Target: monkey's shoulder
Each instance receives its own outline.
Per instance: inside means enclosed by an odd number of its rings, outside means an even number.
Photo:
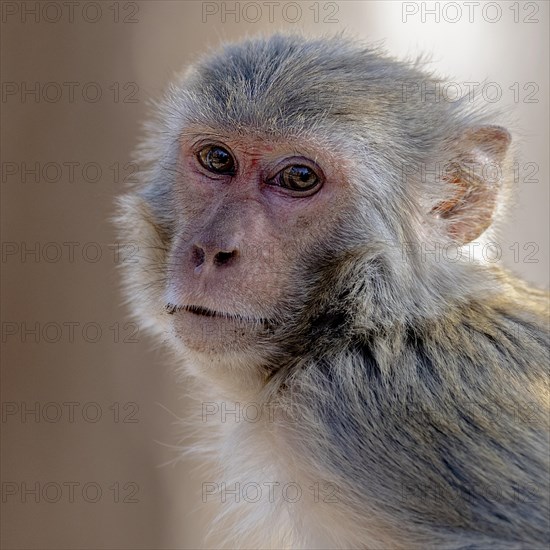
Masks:
[[[304,454],[315,457],[322,453],[329,479],[343,485],[343,493],[353,495],[355,507],[375,506],[404,522],[426,523],[435,504],[443,525],[458,526],[466,533],[481,519],[487,536],[500,540],[545,541],[549,535],[549,439],[548,365],[549,334],[540,317],[507,309],[484,311],[470,307],[461,315],[438,321],[359,335],[349,341],[346,348],[320,357],[295,377],[292,392],[296,410],[301,411],[296,420],[297,439]]]

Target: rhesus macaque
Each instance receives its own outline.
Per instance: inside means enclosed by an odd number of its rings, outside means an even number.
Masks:
[[[548,295],[519,281],[488,258],[487,248],[510,191],[512,178],[511,134],[469,96],[451,101],[435,95],[442,82],[417,64],[399,62],[376,49],[343,37],[307,39],[299,36],[276,35],[228,45],[198,61],[166,94],[140,148],[141,184],[121,199],[118,224],[122,241],[139,244],[138,262],[125,262],[124,280],[134,313],[173,347],[177,361],[194,381],[193,397],[200,403],[195,427],[206,466],[203,494],[218,502],[219,516],[212,529],[229,548],[520,549],[546,548],[549,543],[549,375]]]

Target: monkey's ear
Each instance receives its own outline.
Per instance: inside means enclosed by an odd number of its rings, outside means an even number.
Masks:
[[[506,155],[511,141],[510,133],[504,128],[499,126],[483,126],[469,129],[452,142],[452,157],[445,167],[443,178],[446,185],[448,197],[432,209],[432,214],[445,220],[449,236],[458,244],[465,244],[472,241],[491,225],[504,175]]]

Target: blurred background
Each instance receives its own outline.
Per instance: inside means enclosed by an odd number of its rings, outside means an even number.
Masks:
[[[138,167],[130,160],[150,98],[157,97],[175,73],[220,41],[237,39],[249,34],[301,28],[315,35],[345,30],[375,42],[383,39],[388,52],[400,57],[413,57],[422,52],[433,55],[430,67],[449,77],[462,90],[472,89],[489,103],[512,109],[520,127],[520,156],[516,165],[517,203],[498,240],[504,264],[536,285],[548,287],[549,247],[549,2],[460,2],[322,1],[278,2],[108,1],[96,2],[1,2],[1,228],[2,232],[1,449],[1,548],[6,549],[169,549],[202,547],[206,527],[201,512],[201,478],[193,473],[191,460],[174,461],[178,454],[171,447],[180,437],[177,419],[185,414],[186,382],[178,382],[165,355],[130,318],[119,297],[116,267],[121,255],[110,221],[114,201]]]

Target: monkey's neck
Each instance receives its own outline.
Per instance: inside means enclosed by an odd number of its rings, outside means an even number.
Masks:
[[[498,327],[510,321],[541,323],[541,319],[548,319],[548,293],[534,289],[500,270],[490,270],[480,284],[486,291],[473,293],[458,292],[434,305],[420,304],[418,308],[397,309],[393,302],[387,304],[372,295],[360,299],[351,292],[346,292],[347,299],[332,301],[328,307],[310,308],[308,314],[299,321],[293,320],[294,331],[289,335],[286,329],[291,323],[282,323],[282,328],[274,333],[273,342],[263,342],[260,348],[229,356],[217,356],[188,353],[185,361],[187,369],[205,390],[221,399],[240,403],[269,401],[285,390],[287,383],[302,369],[317,363],[327,364],[337,360],[341,355],[360,348],[364,351],[384,349],[387,356],[398,356],[405,342],[411,337],[421,338],[423,334],[448,332],[452,328],[471,321],[473,314],[478,325]]]

